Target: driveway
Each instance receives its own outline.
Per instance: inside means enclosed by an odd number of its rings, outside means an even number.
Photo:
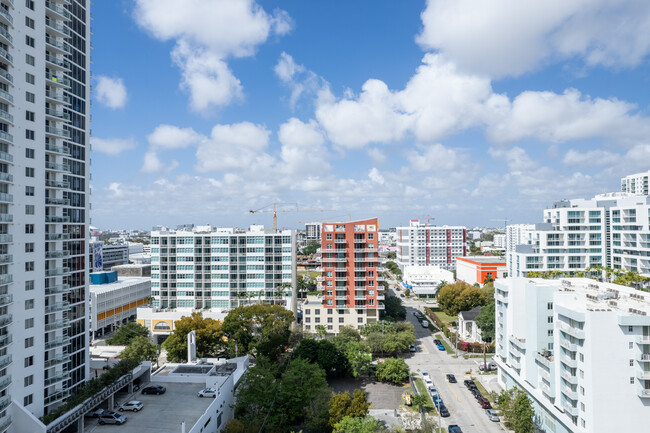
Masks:
[[[413,314],[416,309],[423,311],[424,303],[407,300],[404,304],[407,310],[407,319],[414,325],[418,346],[418,352],[405,359],[412,372],[419,374],[423,370],[427,370],[434,384],[450,412],[450,417],[441,419],[442,426],[446,428],[450,424],[458,424],[464,433],[496,433],[505,431],[501,424],[489,421],[484,411],[462,383],[465,378],[465,372],[471,369],[476,370],[476,362],[471,359],[455,358],[443,351],[439,351],[433,344],[433,334],[429,330],[422,327]],[[478,381],[489,389],[497,388],[492,374],[484,377],[477,377]],[[450,384],[445,380],[448,373],[454,374],[458,383]]]

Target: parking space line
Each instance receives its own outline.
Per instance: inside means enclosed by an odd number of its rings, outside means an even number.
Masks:
[[[422,344],[421,342],[422,347],[425,352],[425,353],[429,354],[430,353],[426,347],[425,343],[424,345],[424,340],[422,340]]]

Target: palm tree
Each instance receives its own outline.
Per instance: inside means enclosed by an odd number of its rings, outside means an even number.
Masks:
[[[277,288],[280,300],[282,301],[286,301],[284,298],[286,294],[287,293],[292,291],[292,287],[291,283],[286,282],[281,284],[277,287]],[[286,303],[284,306],[287,307]]]

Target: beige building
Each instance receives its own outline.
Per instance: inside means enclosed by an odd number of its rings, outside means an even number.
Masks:
[[[318,325],[324,325],[328,334],[337,334],[342,326],[349,326],[359,330],[364,324],[374,322],[379,320],[379,310],[361,310],[346,308],[341,309],[325,308],[323,305],[323,297],[320,295],[308,295],[306,300],[301,304],[303,315],[303,329],[308,332],[317,333],[317,329]]]

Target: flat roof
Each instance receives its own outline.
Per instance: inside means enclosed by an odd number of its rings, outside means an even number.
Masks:
[[[205,412],[209,405],[215,401],[211,398],[201,398],[197,396],[198,392],[205,388],[205,384],[195,383],[159,383],[151,382],[145,386],[160,384],[166,388],[166,392],[161,395],[144,395],[140,393],[130,396],[119,402],[120,404],[126,401],[137,400],[143,402],[143,409],[138,412],[121,412],[128,417],[128,421],[117,429],[121,433],[179,433],[181,429],[181,422],[185,421],[187,431],[189,431]],[[92,432],[109,431],[115,431],[115,427],[110,425],[96,427]]]
[[[102,293],[112,291],[117,289],[151,281],[151,277],[123,277],[119,276],[117,281],[112,283],[102,284],[90,284],[89,287],[90,292],[95,293]]]
[[[463,261],[480,263],[499,264],[506,265],[506,261],[505,257],[497,256],[464,256],[460,257],[455,257],[458,259]]]

